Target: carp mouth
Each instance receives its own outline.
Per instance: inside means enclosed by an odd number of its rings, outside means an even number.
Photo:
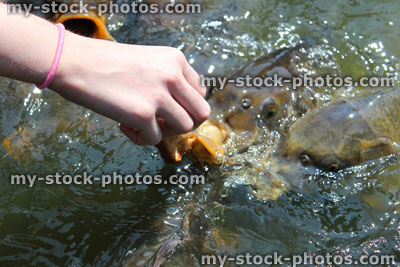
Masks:
[[[183,155],[190,153],[202,163],[211,163],[222,164],[224,157],[224,145],[228,137],[228,131],[219,123],[215,123],[207,120],[194,131],[185,134],[163,138],[161,142],[157,146],[164,160],[173,163],[181,162]]]
[[[113,37],[109,33],[106,26],[105,21],[105,16],[98,16],[95,12],[91,12],[86,14],[73,14],[75,13],[60,14],[56,15],[55,23],[60,23],[64,24],[65,28],[70,31],[80,35],[93,38],[100,39],[115,41]]]

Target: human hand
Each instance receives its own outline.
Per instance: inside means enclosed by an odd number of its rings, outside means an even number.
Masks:
[[[186,60],[183,54],[178,49],[167,47],[143,46],[130,45],[86,38],[68,32],[65,39],[64,49],[59,68],[50,88],[57,92],[65,98],[121,123],[122,132],[139,145],[157,145],[163,137],[181,134],[190,131],[207,119],[210,113],[210,107],[204,99],[207,90],[200,85],[200,80],[199,76]]]

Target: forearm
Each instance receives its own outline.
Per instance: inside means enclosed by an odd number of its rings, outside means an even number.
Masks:
[[[30,83],[38,84],[43,82],[47,74],[51,67],[56,49],[58,37],[58,30],[53,24],[33,15],[26,17],[19,14],[7,14],[7,6],[0,2],[0,76],[3,76]]]
[[[142,145],[159,143],[163,136],[175,135],[187,132],[205,120],[209,116],[210,107],[203,98],[207,90],[199,84],[200,78],[186,60],[183,54],[175,48],[127,45],[101,40],[97,40],[85,37],[66,31],[62,54],[55,77],[49,87],[67,99],[90,109],[122,124],[124,133],[137,143]],[[58,29],[50,23],[38,17],[7,14],[7,6],[0,3],[0,75],[30,83],[41,84],[45,79],[51,67],[57,49],[58,35]]]

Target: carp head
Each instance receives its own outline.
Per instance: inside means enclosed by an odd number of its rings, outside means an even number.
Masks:
[[[349,166],[353,166],[361,163],[364,161],[378,158],[393,151],[392,143],[390,139],[379,134],[370,123],[370,122],[351,101],[341,100],[337,100],[322,108],[311,112],[307,114],[292,125],[286,138],[279,149],[279,155],[291,161],[301,162],[304,167],[312,166],[325,171],[334,172]]]
[[[251,139],[257,134],[258,126],[265,125],[271,130],[275,129],[280,119],[286,117],[287,113],[286,105],[289,101],[289,92],[284,88],[273,87],[267,88],[250,87],[241,90],[232,85],[228,85],[222,90],[215,93],[210,101],[210,105],[216,108],[217,113],[222,114],[223,121],[229,128],[233,132],[239,135],[245,135]]]

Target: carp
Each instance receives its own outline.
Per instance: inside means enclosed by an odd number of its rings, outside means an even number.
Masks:
[[[87,6],[88,10],[78,13],[73,12],[65,13],[59,13],[53,14],[49,19],[55,23],[63,23],[67,29],[81,35],[93,38],[115,41],[113,37],[109,33],[107,29],[107,25],[110,15],[113,10],[106,10],[106,8],[111,8],[111,6],[117,4],[110,0],[56,0],[56,3],[61,4],[67,4],[68,6],[81,4]],[[159,15],[164,15],[163,20],[163,24],[168,25],[172,24],[179,20],[176,14],[163,14],[167,4],[187,4],[190,2],[186,0],[179,1],[163,0],[144,0],[142,4],[157,5],[161,14],[152,14],[146,18],[156,19]],[[99,10],[103,8],[106,12]],[[132,10],[132,12],[136,12],[136,10]],[[44,0],[49,1],[51,0]]]
[[[63,14],[59,12],[55,14],[49,19],[55,23],[63,23],[66,29],[83,36],[94,38],[114,41],[114,39],[109,33],[106,26],[107,18],[104,14],[100,14],[100,13],[97,9],[101,3],[104,5],[111,1],[107,0],[85,0],[81,1],[77,0],[62,0],[55,3],[62,4],[66,4],[70,6],[74,4],[78,5],[81,2],[88,6],[88,12],[79,13],[71,12]]]
[[[124,267],[142,265],[146,262],[145,266],[151,266],[155,267],[162,266],[179,266],[182,264],[175,264],[170,262],[176,255],[178,253],[184,257],[186,262],[191,262],[191,256],[186,257],[187,253],[181,253],[183,250],[201,247],[208,233],[210,225],[210,222],[205,213],[204,206],[193,203],[188,203],[182,210],[182,217],[179,215],[179,221],[175,221],[176,225],[169,225],[168,229],[164,229],[157,233],[157,237],[155,241],[150,242],[145,246],[141,247],[130,253],[124,262]],[[153,225],[154,229],[158,229],[161,225]]]
[[[376,159],[399,151],[400,133],[400,89],[393,88],[375,93],[348,99],[338,99],[321,108],[307,114],[292,125],[287,136],[280,145],[278,151],[279,156],[291,161],[301,162],[303,166],[314,166],[322,170],[335,172],[346,167],[357,165],[369,160]]]
[[[178,136],[164,138],[158,146],[162,156],[168,162],[180,162],[183,155],[190,152],[197,159],[203,162],[214,163],[221,163],[226,149],[224,147],[232,138],[234,146],[249,145],[253,142],[267,129],[271,131],[276,130],[283,133],[287,130],[286,118],[293,116],[298,117],[315,107],[316,103],[311,92],[304,89],[294,90],[290,82],[282,86],[247,86],[240,87],[235,84],[229,83],[220,90],[215,90],[208,101],[212,109],[212,114],[208,120],[193,132]],[[235,80],[242,77],[282,77],[289,80],[299,74],[297,68],[306,61],[304,50],[311,46],[306,42],[294,47],[278,50],[271,54],[262,57],[244,66],[234,73],[228,80]]]
[[[388,89],[382,91],[351,98],[338,99],[322,107],[308,113],[294,123],[278,147],[276,158],[269,159],[272,163],[267,171],[273,172],[276,166],[279,174],[283,174],[296,172],[295,176],[301,176],[298,171],[296,163],[300,163],[304,166],[314,166],[327,171],[334,171],[394,153],[399,152],[400,132],[400,89]],[[223,251],[225,247],[233,248],[240,241],[230,228],[216,227],[216,221],[208,212],[218,210],[218,205],[224,204],[229,206],[220,208],[227,211],[226,216],[235,209],[233,201],[251,195],[260,200],[274,200],[293,188],[278,185],[279,180],[272,180],[271,188],[263,188],[261,184],[255,184],[255,191],[251,192],[244,186],[236,186],[232,189],[224,190],[227,183],[227,177],[218,172],[211,175],[215,178],[212,188],[208,193],[207,198],[204,202],[212,207],[204,208],[206,215],[199,212],[188,212],[183,216],[181,228],[177,232],[181,235],[175,234],[160,245],[160,249],[151,257],[149,266],[175,266],[185,264],[196,265],[201,255],[213,254],[209,251],[211,243],[213,251]],[[377,191],[373,190],[370,194],[361,193],[360,198],[374,208],[386,210],[385,199]],[[386,181],[384,190],[388,190],[397,198],[399,197],[397,176],[390,174],[392,181]],[[241,171],[235,170],[229,174],[231,180],[238,180],[245,175],[246,170]],[[243,216],[243,206],[238,204],[236,216]],[[257,208],[254,217],[269,215],[259,213]],[[387,170],[399,168],[397,164]],[[194,203],[198,205],[202,203],[196,199]],[[284,185],[286,176],[280,182]],[[215,216],[219,219],[220,214],[216,212]],[[227,200],[220,200],[229,196]],[[206,229],[205,233],[199,230]],[[198,238],[204,241],[199,243]],[[262,206],[270,206],[263,203]],[[261,221],[260,226],[265,224]]]
[[[112,0],[6,0],[5,2],[10,5],[21,5],[27,15],[31,12],[41,17],[54,23],[63,23],[66,29],[83,36],[114,41],[114,38],[109,33],[107,29],[107,16],[98,10],[101,5],[105,5]],[[34,7],[29,7],[31,5]]]
[[[63,23],[67,29],[81,35],[93,38],[115,41],[113,37],[109,33],[107,29],[107,25],[110,13],[114,10],[106,10],[106,12],[100,9],[110,8],[114,3],[110,0],[60,0],[55,3],[63,4],[67,4],[68,6],[80,4],[86,5],[88,8],[87,12],[75,13],[71,12],[63,14],[57,12],[49,19],[55,23]],[[157,5],[160,10],[163,10],[167,4],[171,3],[178,4],[174,1],[162,0],[146,0],[141,4]],[[173,14],[167,14],[168,16],[163,19],[165,25],[169,25]],[[157,17],[158,14],[151,14],[151,16],[145,16],[148,17]],[[179,3],[185,4],[189,1],[181,1]],[[133,13],[135,10],[132,10]]]

